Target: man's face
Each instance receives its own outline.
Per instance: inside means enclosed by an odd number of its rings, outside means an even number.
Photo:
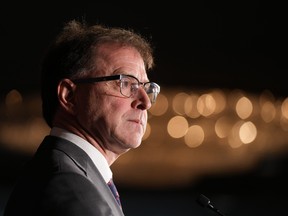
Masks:
[[[86,132],[104,149],[120,154],[125,152],[132,148],[136,148],[141,144],[142,138],[145,132],[147,123],[147,109],[151,108],[151,103],[144,89],[140,87],[136,94],[129,98],[123,96],[120,92],[119,80],[113,80],[84,85],[79,85],[78,92],[78,100],[76,117],[79,123]],[[135,77],[141,82],[147,82],[148,80],[143,60],[139,53],[134,49],[130,47],[121,47],[110,45],[102,45],[97,53],[97,70],[92,73],[90,77],[98,77],[122,74],[131,75]]]

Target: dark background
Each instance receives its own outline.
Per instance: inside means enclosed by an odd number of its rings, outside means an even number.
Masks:
[[[217,1],[185,4],[180,2],[167,3],[145,2],[130,3],[120,2],[115,3],[111,2],[104,3],[96,1],[66,2],[60,1],[56,3],[42,1],[41,3],[11,2],[1,6],[1,68],[2,68],[0,89],[3,95],[13,87],[22,92],[34,91],[39,89],[39,65],[44,52],[49,43],[56,35],[65,22],[71,19],[84,19],[89,23],[94,23],[131,28],[151,39],[155,50],[156,64],[155,73],[151,74],[160,84],[169,86],[208,87],[240,88],[258,93],[268,88],[276,95],[287,96],[288,88],[286,83],[287,61],[287,16],[286,7],[276,1],[269,1],[265,2],[253,0],[228,2]]]
[[[164,87],[210,88],[215,87],[235,89],[239,88],[254,93],[259,93],[268,88],[275,96],[284,97],[288,96],[288,85],[286,84],[287,62],[287,7],[275,1],[253,1],[243,1],[203,3],[187,3],[175,2],[169,3],[138,1],[127,3],[118,1],[105,3],[97,1],[83,2],[46,2],[30,3],[26,1],[16,2],[7,2],[1,6],[1,64],[0,99],[3,100],[5,96],[10,90],[15,89],[27,94],[39,91],[40,85],[39,65],[44,52],[49,43],[57,34],[65,22],[71,19],[84,19],[89,23],[97,23],[134,29],[151,40],[155,48],[156,68],[150,77]],[[190,188],[169,188],[165,190],[144,188],[119,188],[127,216],[136,215],[217,215],[199,206],[195,201],[200,193],[206,194],[222,212],[232,216],[248,215],[284,215],[286,211],[287,173],[287,157],[284,153],[282,157],[264,159],[257,168],[240,175],[214,176],[207,176],[194,186]],[[1,187],[1,203],[4,203],[10,189],[6,186],[12,184],[23,161],[27,160],[26,156],[13,154],[0,150],[2,160]]]

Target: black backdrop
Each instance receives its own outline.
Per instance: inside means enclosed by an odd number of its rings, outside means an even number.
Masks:
[[[34,4],[21,1],[20,3],[11,2],[1,6],[1,65],[2,69],[0,91],[4,94],[12,88],[27,92],[39,90],[39,64],[43,53],[49,42],[56,34],[62,26],[62,24],[70,19],[85,19],[90,23],[98,22],[104,24],[132,28],[150,38],[155,48],[156,66],[154,76],[160,84],[169,86],[210,87],[218,87],[239,88],[255,92],[260,92],[267,88],[276,95],[287,96],[288,88],[286,83],[287,61],[287,14],[284,6],[276,2],[265,2],[253,0],[248,2],[243,1],[204,3],[158,3],[141,2],[137,3],[111,2],[104,3],[96,1],[66,2],[62,1],[57,3],[44,2]]]

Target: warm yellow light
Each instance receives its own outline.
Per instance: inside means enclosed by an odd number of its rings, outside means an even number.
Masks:
[[[172,118],[171,118],[169,122],[168,121],[167,130],[169,135],[174,138],[178,138],[182,137],[186,134],[188,127],[188,123],[186,119],[182,116],[176,116]]]
[[[200,116],[200,112],[199,114],[197,107],[197,103],[199,96],[196,94],[191,94],[190,96],[186,98],[184,105],[185,114],[191,118],[196,118]]]
[[[241,141],[245,144],[252,143],[250,142],[254,141],[257,135],[257,130],[254,124],[250,121],[248,122],[246,122],[241,125],[239,132],[239,136]]]
[[[249,117],[251,114],[253,110],[253,106],[250,100],[246,97],[241,97],[238,101],[236,105],[236,111],[238,115],[241,119],[245,119]]]
[[[288,118],[288,98],[286,98],[282,103],[281,108],[282,114],[287,120]]]
[[[273,103],[269,101],[266,101],[263,105],[261,109],[261,116],[264,121],[268,123],[269,122],[270,122],[275,118],[276,114],[276,109]]]
[[[21,93],[14,89],[10,91],[6,96],[5,103],[8,109],[14,106],[17,106],[22,103],[23,99]]]
[[[214,98],[209,94],[204,94],[200,96],[197,103],[197,107],[200,114],[207,117],[214,113],[214,112],[216,108],[216,103]]]
[[[155,116],[160,116],[166,113],[168,108],[168,100],[166,96],[165,95],[160,93],[157,97],[157,99],[155,103],[149,110],[150,113]]]
[[[184,106],[186,99],[190,96],[187,93],[181,92],[177,94],[176,94],[174,98],[173,97],[172,105],[173,111],[178,114],[181,115],[185,114]]]
[[[192,125],[194,126],[189,127],[187,132],[184,138],[186,145],[192,148],[198,147],[199,146],[203,143],[205,135],[203,130],[201,126],[197,125]]]
[[[224,138],[228,136],[233,125],[233,122],[230,120],[232,119],[226,116],[224,116],[220,118],[216,121],[215,126],[215,131],[216,135],[220,138]]]

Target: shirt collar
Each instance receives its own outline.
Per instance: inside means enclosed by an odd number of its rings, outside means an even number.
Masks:
[[[62,138],[74,143],[76,145],[86,152],[102,175],[106,183],[112,178],[112,172],[108,163],[104,156],[91,144],[82,138],[66,130],[57,127],[53,127],[51,130],[50,135]]]

